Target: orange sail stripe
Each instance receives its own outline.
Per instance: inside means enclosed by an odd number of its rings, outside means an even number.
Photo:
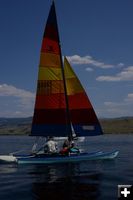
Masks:
[[[40,66],[43,67],[60,67],[61,66],[60,55],[58,55],[50,53],[41,53],[40,58]]]
[[[59,80],[61,81],[56,80],[58,81],[52,80],[52,81],[50,80],[48,81],[38,81],[37,91],[37,95],[43,95],[58,94],[64,94],[64,88],[63,81]]]

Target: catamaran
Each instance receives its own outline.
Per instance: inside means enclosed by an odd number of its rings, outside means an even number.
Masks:
[[[37,85],[37,90],[36,94],[34,114],[32,124],[31,132],[30,136],[39,137],[46,137],[50,136],[55,137],[68,137],[73,139],[73,129],[76,136],[77,137],[94,136],[103,134],[101,127],[95,112],[91,103],[81,83],[75,73],[66,57],[64,57],[64,63],[62,60],[62,55],[59,36],[55,6],[54,1],[51,6],[46,25],[43,37],[41,49],[39,69]],[[98,151],[90,153],[84,152],[73,153],[68,155],[54,154],[43,154],[35,153],[37,154],[19,155],[0,155],[0,161],[11,162],[15,162],[19,164],[44,164],[53,163],[76,162],[88,160],[107,159],[113,159],[118,155],[118,151],[106,152]]]

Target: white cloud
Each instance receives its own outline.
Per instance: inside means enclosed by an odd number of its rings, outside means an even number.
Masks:
[[[33,98],[34,96],[34,94],[28,91],[21,89],[19,89],[11,85],[3,84],[1,85],[0,86],[0,96],[13,96],[23,98],[28,98],[26,97],[30,98]]]
[[[121,67],[125,66],[124,65],[124,63],[120,63],[116,66]]]
[[[131,94],[128,94],[128,98],[131,98],[133,101],[133,93],[129,93]]]
[[[133,103],[133,93],[129,93],[131,94],[128,94],[127,98],[124,100],[129,103]]]
[[[124,70],[114,76],[100,76],[95,79],[98,81],[113,81],[111,82],[116,81],[132,81],[133,79],[133,66],[129,66],[129,67],[122,69]]]
[[[103,63],[105,62],[101,62],[95,59],[91,56],[87,55],[87,56],[80,57],[82,56],[76,55],[72,55],[74,56],[67,56],[68,60],[73,64],[77,64],[78,65],[82,64],[83,65],[90,64],[97,67],[105,69],[106,68],[114,68],[114,65],[108,64]]]
[[[11,85],[3,84],[1,85],[0,86],[0,106],[1,108],[0,117],[24,117],[31,116],[33,113],[33,107],[35,98],[35,94],[31,92],[21,89],[15,87]]]
[[[119,102],[113,102],[107,101],[109,102],[104,102],[104,106],[105,106],[103,113],[104,112],[106,111],[106,115],[113,116],[133,116],[132,109],[133,111],[133,93],[129,93],[126,98]]]
[[[93,69],[89,67],[88,66],[85,70],[90,72],[94,70]]]
[[[116,81],[120,81],[120,77],[110,76],[100,76],[95,79],[98,81],[106,81],[111,82]]]

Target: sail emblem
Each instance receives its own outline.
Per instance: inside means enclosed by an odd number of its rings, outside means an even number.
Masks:
[[[50,52],[54,52],[53,46],[51,45],[47,45],[46,47],[46,51]]]
[[[82,126],[83,130],[95,130],[95,127],[93,126]]]

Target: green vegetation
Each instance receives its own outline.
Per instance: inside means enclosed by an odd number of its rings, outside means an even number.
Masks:
[[[0,118],[0,135],[28,135],[30,132],[31,128],[31,124],[32,118]]]
[[[26,135],[30,134],[32,118],[30,117],[28,118],[0,118],[0,135]],[[133,132],[133,117],[122,117],[124,118],[106,119],[101,119],[100,122],[102,126],[103,132],[106,134],[132,134]]]
[[[109,134],[129,134],[133,133],[133,117],[124,117],[126,118],[122,117],[124,118],[107,119],[104,119],[100,120],[101,125],[104,133]]]

